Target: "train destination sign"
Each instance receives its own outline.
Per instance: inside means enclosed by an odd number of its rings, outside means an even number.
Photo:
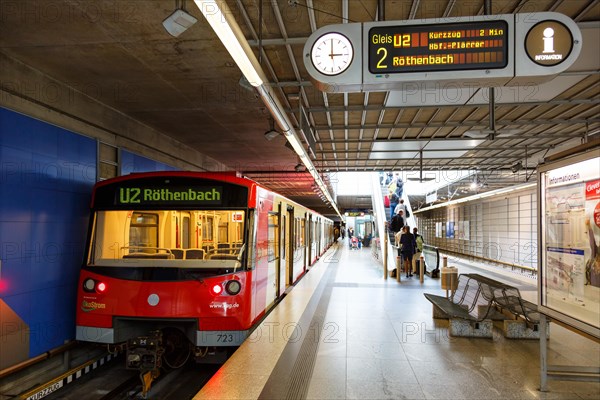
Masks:
[[[374,74],[383,73],[387,74],[396,73],[437,71],[446,71],[505,68],[508,63],[508,24],[503,20],[489,20],[472,22],[441,24],[383,26],[371,28],[368,33],[368,59],[369,71]]]
[[[171,188],[155,188],[133,187],[120,187],[117,200],[118,204],[152,204],[175,203],[198,204],[196,203],[209,204],[217,204],[221,203],[222,187],[203,187]]]

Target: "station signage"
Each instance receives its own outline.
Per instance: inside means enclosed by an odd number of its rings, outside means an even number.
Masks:
[[[503,20],[495,20],[448,24],[431,24],[384,26],[371,28],[368,33],[368,60],[369,72],[374,74],[385,73],[398,73],[432,71],[450,71],[480,69],[493,69],[506,67],[508,63],[508,23]]]
[[[423,84],[443,83],[459,88],[515,86],[537,84],[549,81],[574,64],[582,49],[583,42],[581,32],[575,21],[555,11],[523,14],[512,14],[397,21],[384,21],[340,24],[325,26],[312,33],[304,47],[305,67],[317,89],[326,92],[409,91],[416,89],[414,83]]]
[[[550,20],[541,22],[535,25],[528,33],[525,40],[525,50],[530,59],[536,64],[546,66],[552,66],[560,64],[567,59],[573,48],[573,38],[569,29],[563,24],[557,21]]]

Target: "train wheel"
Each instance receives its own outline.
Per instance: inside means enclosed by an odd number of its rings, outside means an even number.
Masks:
[[[180,330],[172,328],[165,328],[163,331],[163,346],[165,350],[163,357],[164,364],[172,369],[176,369],[182,367],[189,359],[191,352],[191,346],[188,340]]]

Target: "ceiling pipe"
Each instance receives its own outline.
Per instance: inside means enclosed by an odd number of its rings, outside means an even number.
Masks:
[[[491,132],[490,135],[490,139],[494,141],[496,133],[495,114],[495,87],[489,87],[489,128]],[[491,0],[484,0],[484,15],[492,15],[492,5]]]
[[[268,84],[268,80],[260,64],[243,34],[226,2],[217,2],[213,0],[194,0],[200,10],[251,85],[255,87],[262,100],[281,129],[286,138],[328,201],[342,220],[343,218],[332,196],[309,157],[297,134],[272,88]]]

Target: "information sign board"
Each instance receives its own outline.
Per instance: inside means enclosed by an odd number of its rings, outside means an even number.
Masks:
[[[574,64],[582,48],[582,37],[580,29],[574,21],[565,15],[553,11],[523,14],[512,14],[399,21],[384,21],[340,24],[325,26],[312,33],[304,47],[305,67],[316,87],[325,92],[350,92],[415,90],[413,83],[424,84],[440,83],[458,88],[531,85],[548,81]]]
[[[489,20],[472,22],[445,24],[391,25],[372,27],[368,33],[368,59],[369,71],[374,74],[383,73],[398,73],[432,71],[449,71],[505,68],[508,63],[508,23],[503,20]]]
[[[540,253],[538,282],[539,286],[539,311],[557,320],[574,327],[595,337],[600,339],[600,148],[595,150],[539,167],[539,189]]]

